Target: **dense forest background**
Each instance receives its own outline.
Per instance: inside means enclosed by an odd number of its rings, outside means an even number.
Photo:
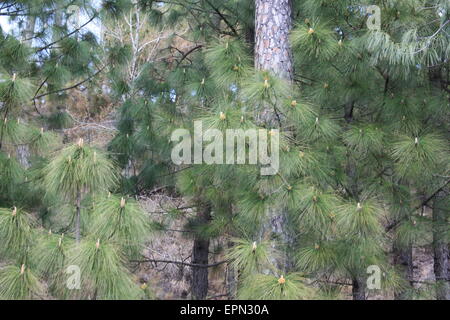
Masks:
[[[450,2],[446,0],[113,0],[93,1],[71,0],[0,0],[0,242],[0,299],[435,299],[450,300],[450,267],[449,263],[450,215]],[[173,131],[182,127],[194,131],[194,121],[202,121],[204,127],[221,130],[264,128],[280,137],[280,165],[277,175],[261,175],[260,164],[174,164],[170,155],[177,142],[171,139]]]

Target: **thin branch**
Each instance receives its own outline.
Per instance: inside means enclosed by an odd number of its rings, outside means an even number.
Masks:
[[[234,35],[238,36],[238,33],[234,27],[226,18],[219,10],[210,3],[210,1],[206,0],[205,0],[208,4],[220,17],[231,30],[234,34]]]
[[[183,55],[179,62],[178,61],[177,66],[179,66],[187,57],[189,55],[196,50],[197,50],[203,47],[203,45],[198,45],[196,46],[185,53]]]
[[[36,52],[36,53],[46,49],[50,47],[68,37],[69,37],[74,34],[81,30],[81,29],[94,20],[97,16],[98,15],[93,15],[88,21],[78,28],[73,31],[54,41],[48,44],[43,47],[37,49]]]
[[[435,191],[433,194],[423,201],[422,202],[421,204],[417,206],[412,210],[409,212],[411,213],[417,210],[426,205],[440,192],[449,184],[450,184],[450,180],[448,180],[445,184]],[[402,222],[404,219],[405,218],[398,220],[387,226],[386,231],[389,231],[397,227],[401,221]]]
[[[89,81],[96,76],[106,68],[106,65],[105,65],[92,75],[82,81],[77,83],[77,84],[61,89],[53,90],[43,94],[33,97],[32,100],[39,99],[45,96],[52,94],[67,91],[76,88],[84,83]]]
[[[218,266],[227,262],[227,260],[226,260],[211,264],[197,264],[184,262],[180,261],[157,259],[148,259],[144,260],[133,260],[130,262],[139,263],[158,263],[176,264],[181,265],[198,268],[209,268]]]

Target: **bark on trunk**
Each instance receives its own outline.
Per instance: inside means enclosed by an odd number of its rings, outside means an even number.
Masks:
[[[263,225],[262,238],[267,238],[268,237],[266,233],[269,231],[271,232],[270,238],[273,239],[271,246],[276,252],[280,252],[282,254],[276,254],[269,256],[270,263],[283,273],[289,273],[294,267],[293,248],[295,241],[295,236],[294,232],[289,225],[289,217],[287,209],[282,209],[268,208],[267,210],[268,222]],[[268,270],[264,271],[268,273]]]
[[[237,295],[238,273],[238,271],[234,266],[232,261],[228,261],[226,268],[226,292],[229,300],[232,300],[236,299]],[[234,243],[231,239],[237,236],[232,230],[228,235],[227,246],[227,250],[228,252],[234,247]],[[233,219],[233,209],[232,202],[230,199],[227,212],[228,212],[230,221]]]
[[[351,193],[351,196],[354,200],[359,201],[358,182],[358,178],[356,164],[353,159],[351,155],[348,155],[348,161],[346,169],[346,174],[349,180],[349,184],[348,188]],[[352,292],[353,300],[366,300],[365,287],[366,284],[363,277],[356,276],[352,280]]]
[[[19,162],[23,168],[28,169],[31,165],[29,160],[30,156],[30,152],[29,145],[27,144],[21,144],[16,147],[16,151],[18,163]],[[21,117],[20,119],[19,117],[18,121],[22,121]]]
[[[363,279],[361,278],[355,277],[352,281],[352,294],[353,300],[366,300],[365,289],[365,283]]]
[[[279,77],[292,81],[293,77],[293,64],[291,48],[288,39],[289,34],[292,24],[292,20],[291,13],[292,9],[290,0],[255,0],[255,66],[257,69],[270,71]]]
[[[449,207],[449,202],[444,191],[442,191],[436,195],[433,206],[433,238],[434,260],[434,271],[437,285],[436,290],[436,298],[439,300],[450,300],[449,254],[449,244],[446,238],[446,231],[448,231],[448,222],[447,222]]]
[[[227,295],[229,300],[232,300],[236,299],[237,291],[237,286],[238,276],[237,271],[231,262],[227,263],[226,276],[226,285]],[[227,244],[228,250],[232,248],[233,247],[233,243],[229,241]]]
[[[207,297],[208,289],[208,267],[193,267],[192,270],[191,293],[193,300],[203,300]],[[208,238],[201,237],[201,235],[196,235],[194,241],[192,255],[192,263],[195,264],[208,265],[209,257],[209,249],[210,239]],[[207,224],[211,219],[211,209],[209,205],[199,205],[197,208],[196,224],[200,225]]]
[[[288,37],[292,25],[291,8],[291,0],[255,0],[255,45],[254,52],[255,68],[259,70],[268,71],[278,77],[289,81],[293,81],[293,64],[292,53]],[[260,106],[260,110],[256,116],[257,121],[267,127],[272,127],[282,126],[283,120],[271,104]]]
[[[292,24],[291,10],[291,0],[255,0],[255,40],[254,57],[256,69],[270,72],[276,76],[291,82],[293,78],[293,64],[291,48],[289,41],[289,34]],[[288,228],[288,213],[286,209],[278,210],[269,207],[267,214],[269,222],[263,226],[262,237],[267,230],[271,230],[273,237],[283,244],[273,243],[273,246],[279,247],[286,254],[281,258],[271,257],[273,264],[282,271],[289,272],[292,266],[290,255],[291,250],[289,249],[293,242],[293,237]],[[267,104],[261,107],[256,117],[261,124],[270,127],[282,126],[283,119],[279,119],[272,105]]]
[[[347,152],[347,162],[345,170],[348,178],[348,182],[347,189],[353,199],[354,200],[359,202],[359,192],[358,177],[357,164],[355,160],[352,156],[349,150]],[[352,294],[353,300],[366,300],[366,284],[365,277],[358,276],[354,276],[352,280]],[[345,104],[344,114],[344,118],[347,124],[346,126],[347,130],[349,128],[349,124],[353,122],[354,118],[353,119],[354,102],[352,101]]]
[[[63,24],[63,14],[62,10],[57,10],[55,11],[54,20],[54,25],[58,27],[61,27]],[[61,36],[60,36],[59,32],[56,32],[55,28],[53,31],[52,37],[52,41],[56,41],[60,39]]]
[[[80,243],[81,236],[81,232],[80,227],[81,229],[80,223],[81,217],[81,192],[79,191],[77,192],[76,201],[76,208],[75,227],[76,244]]]
[[[23,168],[28,169],[31,165],[29,161],[30,154],[29,147],[29,146],[25,144],[23,145],[18,145],[16,149],[18,162],[20,163]]]
[[[412,252],[413,254],[412,246],[408,246],[407,248],[400,248],[394,247],[394,265],[399,266],[403,273],[404,277],[409,283],[412,288],[414,284],[413,256]],[[397,292],[395,295],[395,300],[408,300],[409,298],[406,291],[401,292]]]
[[[22,39],[24,43],[31,47],[33,38],[34,37],[36,21],[36,17],[32,15],[29,15],[26,20],[26,24],[24,29],[22,33]],[[17,146],[17,157],[19,162],[24,168],[28,169],[30,166],[29,158],[30,156],[29,146],[26,144]]]

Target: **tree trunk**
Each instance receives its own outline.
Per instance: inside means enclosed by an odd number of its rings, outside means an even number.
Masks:
[[[63,14],[62,10],[56,10],[54,16],[54,26],[59,27],[61,27],[63,23]],[[52,41],[56,41],[60,39],[61,35],[54,29],[53,30],[52,37]]]
[[[208,267],[193,267],[192,270],[191,293],[193,300],[203,300],[206,298],[208,291]],[[194,240],[192,255],[192,263],[195,264],[208,265],[209,257],[209,249],[210,239],[197,234]],[[196,225],[202,225],[207,224],[211,219],[211,209],[209,205],[198,205],[197,210]]]
[[[412,288],[414,284],[413,255],[412,246],[408,246],[407,248],[402,248],[394,247],[394,265],[399,266],[403,273],[405,278],[409,283]],[[397,292],[395,295],[395,300],[409,300],[406,290],[402,292]]]
[[[436,195],[433,206],[433,238],[434,260],[434,271],[437,285],[436,290],[436,298],[439,300],[450,300],[449,253],[449,244],[446,238],[446,231],[448,231],[448,222],[447,222],[449,207],[449,202],[444,191],[441,191]]]
[[[346,174],[348,178],[348,182],[347,189],[352,199],[359,202],[359,190],[358,179],[357,164],[355,160],[352,155],[350,150],[347,150],[347,162],[345,170]],[[352,280],[352,294],[353,300],[366,300],[366,296],[365,289],[366,285],[365,278],[360,276],[354,276]],[[353,113],[354,107],[354,102],[350,101],[345,105],[344,112],[344,118],[347,124],[346,127],[348,129],[350,124],[354,121]]]
[[[35,31],[36,19],[35,15],[29,15],[26,20],[26,24],[24,29],[22,32],[22,41],[31,47]],[[24,168],[29,169],[30,165],[29,159],[30,155],[29,147],[26,143],[22,145],[18,145],[16,149],[17,153],[17,158],[19,162]]]
[[[366,300],[365,291],[365,284],[364,280],[361,279],[363,278],[355,277],[352,281],[352,294],[353,300]]]
[[[291,13],[292,9],[290,0],[255,0],[255,45],[254,52],[255,68],[259,70],[269,71],[276,76],[291,82],[293,79],[293,64],[291,48],[289,41],[289,34],[292,24],[292,20]],[[290,248],[294,238],[288,227],[288,213],[286,209],[276,210],[273,208],[268,208],[267,217],[268,215],[269,223],[264,225],[261,234],[263,238],[266,230],[271,230],[273,237],[282,243],[281,245],[273,243],[272,246],[280,246],[282,251],[286,254],[281,258],[271,257],[272,262],[280,271],[289,272],[293,265],[290,253]],[[279,119],[274,109],[273,105],[265,104],[261,109],[256,116],[258,122],[267,127],[271,127],[282,126],[283,119]]]
[[[16,147],[16,149],[17,159],[23,168],[28,169],[31,165],[29,160],[30,156],[30,152],[29,145],[27,144],[21,144]],[[22,120],[19,117],[18,121]]]
[[[292,53],[289,41],[289,33],[292,25],[291,8],[291,0],[255,0],[255,45],[254,52],[255,68],[259,70],[268,71],[278,77],[289,81],[293,81],[293,64]],[[281,126],[283,121],[276,112],[273,105],[268,104],[261,106],[256,118],[259,123],[271,128]]]
[[[226,292],[229,300],[233,300],[237,298],[238,275],[238,271],[234,266],[232,261],[228,261],[226,267],[226,279],[225,277],[226,284]],[[232,230],[228,235],[228,239],[226,243],[228,252],[234,247],[234,243],[231,239],[238,236]],[[233,217],[233,211],[232,200],[230,199],[227,212],[228,212],[230,221],[232,221]]]
[[[26,20],[26,23],[25,28],[22,33],[22,39],[27,45],[31,46],[34,35],[36,22],[36,17],[33,15],[29,15]]]
[[[291,81],[293,80],[293,62],[291,48],[288,39],[289,34],[292,24],[292,20],[291,13],[292,9],[290,0],[255,0],[255,67],[260,70],[267,70],[279,77]]]
[[[18,145],[16,149],[18,163],[19,162],[23,168],[28,169],[30,166],[29,158],[30,156],[29,146],[26,144],[22,144],[24,145]]]
[[[233,300],[236,299],[237,291],[237,284],[238,278],[237,271],[231,262],[229,262],[228,264],[227,262],[226,277],[226,285],[227,295],[229,300]],[[228,250],[233,247],[233,243],[229,240],[227,243]]]
[[[81,237],[80,223],[81,209],[81,192],[79,191],[77,192],[76,201],[76,208],[75,227],[75,233],[76,241],[77,245],[80,241]]]

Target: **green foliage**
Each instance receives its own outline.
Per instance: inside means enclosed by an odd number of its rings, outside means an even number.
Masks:
[[[287,99],[292,96],[291,91],[291,87],[289,83],[285,80],[279,78],[273,75],[266,71],[256,72],[255,71],[254,75],[245,79],[243,85],[241,92],[241,96],[243,97],[244,101],[250,101],[254,104],[263,101],[274,102],[274,99]]]
[[[311,0],[293,1],[293,27],[290,37],[294,65],[293,82],[278,78],[275,72],[253,69],[255,18],[255,2],[246,0],[163,3],[152,1],[104,0],[99,8],[91,8],[85,1],[43,0],[11,2],[11,8],[0,9],[2,15],[17,9],[21,17],[13,17],[21,29],[31,16],[37,19],[32,39],[18,39],[16,29],[8,34],[0,29],[0,206],[27,209],[0,209],[0,299],[38,298],[43,291],[36,276],[45,281],[49,296],[59,298],[106,299],[133,299],[153,296],[146,285],[140,288],[127,268],[127,260],[138,258],[153,228],[146,213],[131,196],[107,196],[108,191],[131,195],[164,191],[171,197],[182,198],[197,215],[201,205],[211,209],[205,222],[184,208],[174,208],[160,221],[159,230],[164,231],[167,222],[187,217],[185,228],[200,238],[228,242],[227,258],[238,275],[240,299],[344,299],[348,293],[340,283],[365,284],[367,266],[378,265],[382,271],[382,293],[412,298],[435,298],[439,283],[412,288],[408,274],[392,259],[402,250],[436,245],[434,239],[449,240],[447,206],[448,198],[449,150],[449,6],[448,1],[395,1]],[[172,165],[170,133],[182,127],[192,132],[194,120],[202,120],[204,129],[256,129],[267,126],[280,128],[280,170],[276,176],[260,176],[260,165]],[[102,106],[119,106],[114,119],[117,131],[108,145],[110,155],[80,142],[57,151],[59,134],[70,141],[72,123],[93,122],[99,108],[95,95],[110,96]],[[69,25],[56,25],[55,11],[73,4],[81,6],[89,16],[97,15],[115,34],[98,42],[93,33],[82,29],[72,34]],[[381,31],[366,30],[366,6],[375,4],[383,8]],[[71,264],[82,267],[82,290],[66,290],[64,273]],[[89,97],[86,113],[91,119],[74,120],[68,97]],[[74,226],[74,203],[80,214],[83,239],[76,245],[67,232]],[[20,147],[29,148],[31,169],[22,168],[17,160]],[[277,234],[277,214],[282,214],[289,231]],[[291,253],[285,276],[280,276],[283,251]],[[442,220],[432,219],[426,207],[443,214]],[[436,194],[444,194],[444,201],[436,206]],[[57,230],[58,234],[44,233],[42,227]],[[41,114],[38,124],[33,118],[36,111]]]
[[[232,263],[236,268],[242,272],[244,276],[250,276],[256,272],[261,272],[270,266],[269,259],[269,244],[266,242],[259,242],[240,239],[235,239],[234,244],[232,248],[228,254],[228,258],[232,261]]]
[[[306,280],[300,273],[292,273],[278,278],[272,275],[256,274],[250,277],[246,278],[242,285],[242,288],[239,292],[239,299],[264,300],[309,300],[313,298],[315,294],[314,290],[306,285]]]
[[[50,192],[59,193],[73,199],[78,195],[76,194],[86,189],[106,192],[115,185],[117,181],[117,177],[114,165],[106,156],[102,151],[84,145],[82,139],[77,144],[69,146],[54,155],[52,160],[43,168],[43,182],[46,188]]]
[[[33,86],[29,79],[25,78],[18,77],[15,72],[11,77],[0,83],[0,101],[4,103],[10,109],[16,108],[21,104],[30,101],[33,95]]]
[[[95,203],[92,214],[93,216],[91,224],[89,227],[91,234],[95,235],[101,239],[107,240],[117,244],[130,258],[136,258],[140,256],[145,242],[148,238],[151,230],[149,217],[134,199],[127,199],[116,196],[110,196]]]
[[[2,178],[0,182],[0,190],[2,194],[0,197],[4,197],[7,199],[13,199],[21,184],[24,183],[24,170],[16,160],[16,159],[11,156],[11,154],[6,155],[0,151],[0,171]]]
[[[28,58],[30,53],[30,49],[24,44],[14,37],[9,35],[2,39],[0,37],[0,47],[2,51],[0,61],[2,68],[7,70],[12,73],[20,71],[24,71],[28,65]]]
[[[123,46],[118,46],[109,48],[109,62],[113,65],[122,65],[126,63],[129,59],[131,54],[131,49],[129,45],[125,45]]]
[[[102,1],[102,6],[106,14],[111,17],[116,18],[120,17],[123,13],[127,12],[132,6],[132,2],[125,0],[106,0]]]
[[[337,227],[345,236],[350,238],[355,237],[367,239],[380,236],[382,232],[382,227],[380,221],[382,217],[383,213],[379,205],[373,200],[368,199],[360,203],[346,203],[338,207],[336,211]]]
[[[81,241],[80,245],[76,245],[70,249],[69,256],[68,265],[74,265],[79,266],[82,274],[81,283],[81,289],[78,294],[84,297],[90,297],[94,299],[117,299],[121,300],[128,299],[138,299],[142,293],[137,284],[132,281],[131,276],[127,270],[123,267],[124,259],[118,248],[109,241],[102,242],[88,238]]]
[[[362,124],[353,126],[348,130],[344,134],[344,140],[346,144],[355,150],[358,154],[367,155],[372,153],[375,154],[379,154],[383,152],[385,141],[385,135],[382,129],[375,124]]]
[[[43,69],[43,72],[47,80],[47,82],[53,85],[58,85],[67,83],[71,76],[70,72],[66,67],[62,66],[61,66],[59,62],[54,63],[56,64],[46,64]]]
[[[242,41],[234,40],[231,41],[227,40],[222,43],[212,45],[205,53],[205,59],[206,63],[210,69],[212,78],[215,80],[218,87],[225,90],[230,90],[232,85],[238,84],[241,80],[249,75],[251,71],[250,67],[251,61],[246,48],[242,46]]]
[[[430,244],[432,242],[431,235],[431,224],[429,219],[423,217],[417,216],[411,216],[410,218],[402,221],[396,230],[396,242],[400,247],[407,248],[410,246],[422,246]]]
[[[429,133],[422,136],[411,137],[402,135],[398,137],[392,148],[392,156],[395,161],[398,174],[401,178],[418,179],[432,179],[433,173],[437,171],[439,166],[449,159],[448,143],[438,135]]]
[[[341,46],[343,41],[339,42],[336,38],[336,32],[334,32],[330,26],[315,21],[312,23],[308,22],[307,24],[298,26],[291,34],[291,40],[294,47],[298,47],[298,50],[305,52],[307,56],[321,60],[327,60],[332,58],[337,52],[340,44]]]
[[[26,141],[28,142],[31,149],[35,154],[40,155],[44,155],[48,152],[53,150],[57,146],[59,137],[54,133],[50,131],[44,131],[43,128],[38,129],[32,126],[29,130],[28,136]]]
[[[66,270],[67,256],[69,248],[73,245],[73,240],[63,235],[53,234],[50,232],[39,236],[37,243],[32,250],[32,260],[36,267],[37,274],[47,280],[48,284],[49,292],[53,295],[59,298],[65,298],[67,294],[66,281],[67,276],[65,272]]]
[[[303,186],[299,191],[296,197],[297,204],[297,208],[299,211],[298,218],[299,222],[307,229],[313,230],[317,232],[324,231],[327,229],[334,220],[336,216],[336,211],[340,201],[335,195],[323,192],[314,186]]]
[[[320,271],[327,271],[331,270],[336,267],[338,260],[337,252],[336,248],[326,242],[321,242],[320,245],[316,243],[312,246],[306,247],[301,248],[296,256],[299,269],[305,272],[310,272],[312,273]]]
[[[12,210],[0,209],[0,240],[3,245],[0,249],[2,255],[24,257],[26,254],[31,243],[34,232],[32,228],[34,225],[33,218],[28,214],[21,210],[14,207]]]
[[[73,120],[72,118],[66,111],[58,109],[57,111],[49,115],[46,121],[48,123],[49,129],[63,129],[68,128],[72,126]]]
[[[78,41],[78,39],[69,37],[62,40],[59,43],[62,56],[61,60],[61,64],[67,67],[71,71],[72,75],[78,75],[82,74],[90,60],[90,51],[92,47],[84,41]]]
[[[50,231],[39,236],[37,244],[33,249],[33,260],[39,273],[41,274],[46,278],[52,277],[56,274],[60,273],[65,265],[65,260],[66,262],[68,248],[72,245],[72,241],[63,235],[54,234]]]
[[[3,139],[7,142],[13,144],[20,144],[25,142],[26,140],[27,129],[26,126],[17,119],[9,119],[5,118],[2,125],[1,129],[0,129],[3,135]]]
[[[39,280],[24,263],[21,267],[13,265],[6,266],[0,268],[0,299],[15,300],[26,300],[36,298],[43,292],[43,287]]]

